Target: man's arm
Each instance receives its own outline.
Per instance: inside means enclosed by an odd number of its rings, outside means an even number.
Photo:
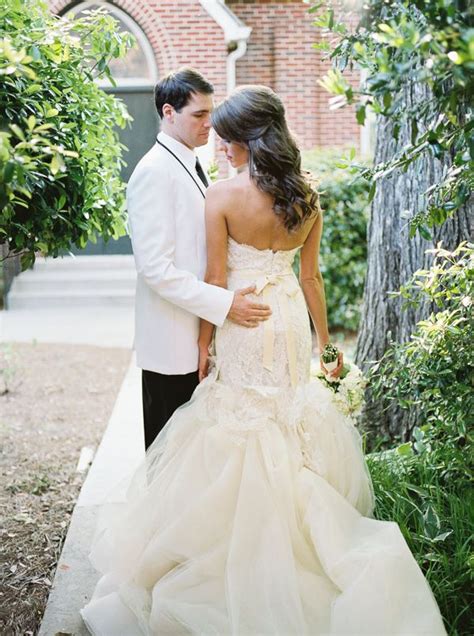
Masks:
[[[226,289],[200,281],[193,273],[177,268],[174,263],[175,247],[175,224],[173,216],[173,186],[171,180],[150,164],[141,168],[141,172],[131,181],[127,190],[127,204],[132,245],[137,269],[147,283],[159,296],[183,309],[219,326],[223,324],[234,300],[234,293]]]

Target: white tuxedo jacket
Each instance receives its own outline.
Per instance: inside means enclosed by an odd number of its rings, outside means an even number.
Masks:
[[[164,148],[156,143],[137,165],[127,185],[127,204],[129,228],[137,272],[135,311],[135,345],[138,367],[164,374],[185,374],[198,370],[198,352],[199,318],[203,318],[219,326],[223,324],[235,296],[232,291],[203,282],[206,269],[205,201],[203,196],[205,189],[195,170],[195,155],[191,150],[165,133],[160,131],[158,139],[177,155],[194,177],[194,181],[182,165]]]

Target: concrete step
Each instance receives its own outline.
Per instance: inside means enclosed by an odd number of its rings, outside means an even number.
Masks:
[[[100,306],[104,305],[111,306],[133,306],[135,295],[134,289],[114,288],[116,289],[103,290],[83,289],[78,291],[70,290],[65,291],[31,292],[11,292],[8,296],[8,310],[19,310],[49,308],[83,307]]]
[[[89,279],[118,279],[122,278],[127,279],[136,279],[136,274],[135,267],[124,267],[109,269],[97,267],[93,269],[88,267],[86,268],[78,267],[68,267],[62,268],[48,267],[41,269],[30,269],[23,272],[17,276],[17,279],[25,280],[42,280],[67,279],[76,280],[80,278]]]
[[[25,310],[32,309],[106,306],[117,307],[131,307],[134,302],[136,279],[134,259],[132,255],[110,255],[105,256],[94,256],[62,257],[55,259],[38,258],[34,268],[22,273],[15,278],[8,295],[7,306],[9,310]]]
[[[66,271],[52,272],[48,270],[43,273],[31,271],[22,274],[15,279],[10,293],[14,295],[19,293],[40,292],[55,292],[82,291],[86,292],[90,289],[109,291],[116,289],[134,291],[136,283],[136,274],[134,270],[102,272],[93,270],[83,271]]]
[[[92,256],[75,256],[77,257],[68,256],[53,258],[46,258],[38,257],[35,262],[33,269],[27,271],[35,272],[48,271],[88,269],[97,270],[111,270],[134,269],[134,259],[133,255],[96,255]]]

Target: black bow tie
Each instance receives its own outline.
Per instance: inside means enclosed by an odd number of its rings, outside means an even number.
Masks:
[[[210,185],[207,179],[204,171],[201,165],[198,157],[196,157],[196,165],[195,163],[196,172],[206,188]]]

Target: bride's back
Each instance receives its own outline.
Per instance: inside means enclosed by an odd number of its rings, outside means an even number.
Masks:
[[[272,207],[274,197],[259,190],[249,178],[248,173],[242,173],[235,178],[220,182],[213,187],[219,201],[220,213],[224,215],[229,236],[233,239],[228,242],[226,284],[229,289],[236,290],[255,285],[256,291],[247,296],[251,300],[268,304],[272,309],[272,317],[254,329],[242,327],[228,320],[215,333],[216,357],[220,378],[229,385],[252,385],[276,387],[288,387],[306,383],[309,376],[311,356],[311,336],[308,314],[304,297],[292,267],[297,250],[304,242],[314,222],[315,214],[294,232],[289,233]]]
[[[262,192],[249,177],[248,172],[244,172],[231,179],[221,182],[224,194],[223,207],[225,207],[225,215],[228,231],[231,237],[239,243],[250,245],[260,250],[270,249],[274,251],[283,250],[291,250],[303,244],[307,237],[314,222],[315,217],[308,218],[298,229],[290,233],[283,224],[280,217],[273,210],[273,198],[270,194]]]

